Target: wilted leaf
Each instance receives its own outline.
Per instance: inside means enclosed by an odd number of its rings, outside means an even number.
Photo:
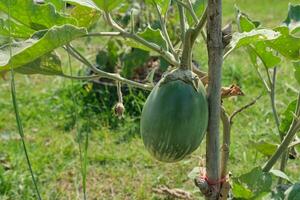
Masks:
[[[265,141],[254,142],[253,144],[253,147],[258,151],[264,155],[266,156],[270,156],[273,155],[273,154],[276,150],[278,146],[274,144],[269,143]]]
[[[74,26],[70,25],[65,25],[63,26],[56,26],[52,28],[47,31],[39,32],[34,35],[29,39],[25,41],[12,43],[12,56],[10,59],[10,54],[9,45],[2,46],[0,49],[0,71],[10,69],[10,65],[15,68],[22,66],[26,64],[34,61],[38,58],[46,54],[63,45],[68,43],[76,38],[86,34],[86,30],[82,28],[78,28]]]
[[[286,190],[285,194],[285,198],[283,199],[288,200],[299,200],[300,198],[300,183],[297,183],[293,185],[287,190]]]
[[[294,113],[296,108],[297,100],[292,100],[294,101],[291,101],[288,105],[286,109],[282,114],[281,116],[280,131],[285,134],[288,130],[292,122],[294,117],[294,116],[293,112]]]
[[[64,16],[55,11],[55,7],[51,4],[36,4],[31,0],[0,0],[0,10],[7,13],[9,9],[10,4],[10,16],[19,22],[35,30],[40,30],[50,28],[56,25],[72,24],[75,25],[77,24],[76,20],[72,18]]]
[[[23,25],[11,20],[10,23],[8,19],[4,20],[5,19],[0,19],[0,35],[5,36],[9,36],[16,38],[29,38],[35,31]],[[9,27],[10,25],[10,29],[9,31]]]
[[[139,36],[148,41],[160,46],[162,49],[166,49],[167,47],[166,41],[165,40],[160,30],[158,29],[155,30],[148,26],[143,32],[137,33]],[[133,40],[127,40],[127,44],[130,46],[137,48],[142,49],[146,51],[152,51],[152,50],[144,45]]]

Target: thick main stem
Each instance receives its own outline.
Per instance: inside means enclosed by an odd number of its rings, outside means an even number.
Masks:
[[[208,199],[218,199],[219,187],[218,181],[220,178],[220,155],[219,148],[220,150],[219,139],[220,113],[221,113],[221,78],[223,58],[222,31],[221,33],[222,9],[222,0],[208,0],[207,17],[207,37],[208,59],[209,69],[208,74],[209,78],[208,85],[209,118],[208,130],[206,142],[206,165],[207,177],[209,181],[217,183],[218,184],[214,185],[215,190],[213,190],[212,194]]]

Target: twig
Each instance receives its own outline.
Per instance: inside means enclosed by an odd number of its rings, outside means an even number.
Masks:
[[[296,141],[291,143],[288,148],[290,148],[294,147],[298,145],[300,145],[300,140],[296,140]]]
[[[252,101],[242,107],[235,111],[230,115],[229,120],[230,124],[234,123],[233,122],[233,119],[235,116],[243,111],[248,108],[255,104],[262,96],[262,94],[261,94]]]

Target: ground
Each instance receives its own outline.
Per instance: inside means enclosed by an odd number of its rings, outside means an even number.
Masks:
[[[114,128],[108,126],[103,119],[103,114],[86,114],[76,116],[78,124],[74,126],[74,111],[80,113],[80,108],[75,108],[71,95],[81,88],[81,83],[75,82],[57,77],[30,76],[16,75],[17,96],[24,129],[27,148],[43,199],[56,200],[82,199],[82,185],[80,148],[84,153],[84,141],[79,149],[78,141],[83,139],[78,136],[78,132],[89,135],[87,171],[87,192],[89,199],[141,199],[164,199],[152,193],[151,188],[161,185],[167,185],[173,188],[181,188],[191,192],[194,196],[199,198],[199,193],[187,175],[195,167],[204,162],[205,154],[205,142],[188,158],[183,161],[172,164],[161,163],[153,159],[145,149],[139,136],[138,118],[125,117],[126,122]],[[230,99],[226,99],[223,103],[229,114],[262,93],[263,97],[251,108],[245,111],[235,118],[232,131],[232,139],[229,168],[234,177],[250,170],[255,166],[261,166],[267,159],[254,148],[254,143],[262,139],[275,143],[279,141],[268,97],[261,83],[244,50],[240,49],[229,56],[224,63],[223,72],[223,85],[228,86],[233,83],[239,84],[246,96]],[[9,81],[0,80],[0,200],[35,199],[35,193],[24,155],[21,142],[16,127],[16,123],[11,100]],[[261,20],[264,26],[273,27],[277,25],[286,17],[288,0],[224,0],[224,24],[234,19],[234,8],[235,4],[255,19]],[[293,79],[293,69],[290,62],[284,62],[278,69],[277,99],[276,103],[279,113],[283,112],[289,102],[296,98],[296,93],[299,87]],[[287,173],[292,180],[300,180],[299,170],[300,160],[289,160]],[[206,56],[203,46],[198,45],[194,57],[201,62],[202,67],[206,68]]]

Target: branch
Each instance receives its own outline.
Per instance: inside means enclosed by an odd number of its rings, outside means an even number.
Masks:
[[[176,58],[178,57],[177,53],[176,53],[173,45],[170,39],[166,26],[166,22],[164,18],[163,19],[162,14],[159,9],[158,5],[154,2],[155,7],[158,14],[161,26],[161,29],[164,36],[167,42],[168,46],[168,48],[169,48],[171,52],[174,56]]]
[[[180,65],[179,63],[171,53],[162,49],[160,46],[152,42],[150,42],[146,40],[138,35],[134,33],[129,33],[127,32],[114,21],[111,16],[108,12],[105,12],[105,17],[108,24],[115,29],[120,32],[120,36],[124,36],[123,37],[132,39],[140,43],[154,51],[158,53],[165,58],[168,62],[176,67],[177,67]]]
[[[254,105],[262,96],[262,94],[261,94],[258,96],[252,101],[242,107],[237,110],[233,112],[229,118],[229,121],[231,125],[233,122],[233,118],[238,114],[242,112],[248,108]]]
[[[299,131],[300,127],[300,118],[299,120],[300,112],[300,94],[299,92],[298,97],[297,104],[295,113],[296,115],[296,116],[293,120],[291,125],[285,137],[276,151],[267,162],[263,168],[263,171],[268,172],[274,165],[283,153],[288,149],[289,145],[292,141],[297,132]]]
[[[101,70],[96,67],[91,63],[79,52],[71,45],[69,45],[64,49],[66,50],[75,58],[90,68],[91,68],[91,70],[101,78],[106,78],[124,83],[129,85],[135,87],[146,90],[150,90],[154,87],[153,86],[139,83],[122,77],[118,74],[114,73],[109,73]]]
[[[185,35],[186,31],[186,23],[185,14],[182,3],[180,0],[176,0],[179,11],[180,24],[181,34],[181,41],[184,42]]]

